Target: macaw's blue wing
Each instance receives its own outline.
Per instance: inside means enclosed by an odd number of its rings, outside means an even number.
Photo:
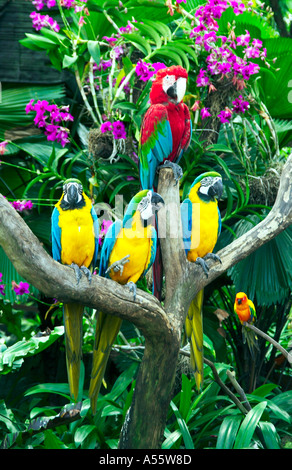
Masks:
[[[220,211],[218,206],[218,238],[221,232],[222,224],[222,223]]]
[[[157,233],[154,227],[152,227],[151,232],[151,254],[149,262],[145,269],[143,273],[143,276],[146,275],[146,274],[153,264],[155,260],[157,247]]]
[[[139,147],[140,169],[140,180],[142,189],[152,189],[153,186],[157,186],[157,168],[164,160],[168,158],[172,151],[173,147],[173,142],[171,129],[167,113],[166,107],[160,104],[153,104],[147,111],[143,120],[140,137]]]
[[[182,225],[183,241],[186,254],[187,254],[190,249],[191,245],[192,222],[192,202],[187,198],[182,202],[181,207],[181,215]]]
[[[91,215],[93,220],[93,226],[95,241],[95,248],[93,258],[91,264],[92,268],[94,269],[96,266],[97,259],[99,246],[99,224],[97,215],[93,207],[92,207],[91,211]]]
[[[60,262],[61,260],[61,229],[59,226],[59,212],[57,208],[55,207],[52,214],[51,219],[51,223],[52,245],[52,251],[53,259]]]
[[[100,260],[99,275],[103,277],[109,277],[109,274],[106,274],[106,269],[107,271],[110,256],[118,235],[122,227],[122,221],[118,220],[112,224],[109,228],[104,239],[102,247],[101,252]]]

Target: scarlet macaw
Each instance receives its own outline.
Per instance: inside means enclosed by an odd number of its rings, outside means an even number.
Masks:
[[[96,263],[98,251],[98,238],[99,230],[98,219],[91,202],[84,192],[81,182],[76,179],[67,179],[63,186],[63,193],[60,199],[54,208],[51,219],[52,241],[52,250],[53,258],[63,264],[71,266],[74,270],[76,275],[77,284],[80,280],[83,272],[91,282],[91,272],[89,268],[94,268]],[[82,326],[83,306],[75,303],[68,303],[63,306],[67,371],[71,397],[77,401],[79,386],[80,366],[82,354]]]
[[[152,189],[156,190],[158,182],[157,171],[161,166],[167,166],[172,167],[176,181],[182,176],[182,171],[178,164],[184,152],[189,146],[191,138],[191,126],[190,113],[188,107],[182,101],[185,94],[188,75],[187,71],[181,66],[172,66],[167,68],[161,69],[156,73],[156,77],[152,85],[150,93],[150,100],[151,104],[144,117],[141,128],[139,146],[140,172],[140,180],[142,189]],[[156,297],[160,298],[162,281],[162,259],[160,251],[160,245],[158,242],[157,251],[157,255],[153,271],[153,292]]]
[[[256,310],[253,302],[248,298],[246,294],[242,292],[237,292],[234,305],[234,310],[243,326],[242,327],[243,342],[247,344],[253,359],[255,358],[256,349],[259,350],[257,341],[257,337],[254,331],[244,326],[245,321],[247,323],[254,324],[256,320]]]
[[[139,279],[144,276],[152,265],[156,254],[157,234],[153,224],[152,218],[165,202],[160,195],[150,190],[142,190],[132,198],[122,221],[118,220],[110,226],[105,236],[101,252],[99,272],[100,276],[107,277],[121,284],[129,286],[136,299],[136,284]],[[91,378],[89,393],[93,414],[95,414],[97,398],[104,375],[106,366],[112,345],[120,329],[122,321],[120,318],[99,312],[97,318]]]
[[[221,217],[218,206],[218,201],[222,195],[223,189],[222,179],[219,173],[215,172],[206,172],[197,177],[194,181],[190,189],[188,196],[183,202],[181,206],[181,211],[183,238],[185,251],[189,261],[200,264],[207,276],[209,269],[205,260],[211,259],[221,261],[219,257],[212,253],[221,230]],[[203,328],[202,315],[203,291],[202,289],[191,303],[185,322],[185,328],[186,334],[190,342],[191,350],[190,365],[194,372],[198,390],[200,390],[203,380]]]

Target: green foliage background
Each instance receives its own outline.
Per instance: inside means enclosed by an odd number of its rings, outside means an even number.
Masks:
[[[206,58],[197,54],[188,35],[191,29],[191,20],[177,12],[170,16],[163,0],[124,1],[124,8],[117,8],[117,1],[89,0],[86,5],[91,13],[82,29],[78,25],[78,17],[70,10],[54,10],[52,15],[66,24],[64,30],[56,33],[46,28],[35,34],[28,33],[21,41],[22,45],[33,50],[44,50],[57,70],[68,70],[76,80],[75,86],[66,84],[28,87],[3,85],[0,107],[0,139],[10,139],[0,167],[0,191],[8,200],[31,199],[35,209],[21,215],[50,254],[50,218],[53,206],[60,197],[63,181],[70,177],[80,178],[87,192],[94,198],[98,215],[120,216],[129,200],[139,190],[138,165],[132,153],[136,151],[141,122],[148,105],[150,82],[143,84],[136,79],[134,65],[140,57],[147,62],[163,62],[168,65],[181,64],[189,71],[187,103],[191,108],[195,99],[204,99],[196,85],[196,77]],[[246,291],[256,305],[258,320],[257,326],[281,343],[287,350],[291,347],[292,231],[290,227],[206,288],[204,307],[205,356],[214,363],[221,381],[231,387],[226,370],[233,370],[252,408],[244,415],[214,379],[214,371],[206,364],[203,392],[197,393],[194,380],[183,357],[178,367],[176,385],[165,429],[163,449],[241,448],[256,447],[272,448],[291,447],[292,425],[292,393],[291,364],[283,362],[274,348],[259,338],[260,352],[255,365],[242,342],[241,326],[232,311],[236,291]],[[30,296],[19,298],[9,288],[0,303],[0,434],[3,448],[116,448],[122,424],[132,399],[136,374],[143,352],[144,339],[134,325],[124,322],[106,374],[106,386],[99,397],[97,416],[91,416],[87,394],[94,329],[94,312],[86,308],[83,322],[84,336],[80,404],[71,403],[67,384],[61,306],[32,288]],[[262,40],[270,60],[277,56],[276,66],[268,68],[261,62],[260,73],[249,84],[248,92],[251,104],[248,114],[220,127],[216,143],[209,144],[201,138],[202,123],[193,111],[194,129],[191,144],[181,163],[184,173],[180,183],[182,199],[198,173],[211,169],[222,173],[225,189],[220,205],[223,227],[216,251],[244,233],[265,217],[274,202],[283,165],[291,152],[292,132],[290,89],[292,39],[280,36],[272,16],[266,10],[261,17],[255,3],[254,11],[235,16],[230,7],[219,20],[220,34],[226,34],[234,20],[236,36],[250,30],[251,36]],[[34,117],[25,113],[25,106],[32,98],[51,100],[58,104],[69,104],[74,120],[71,130],[71,143],[65,148],[49,141],[40,133],[31,132]],[[90,151],[89,137],[102,123],[102,113],[112,113],[127,124],[128,147],[116,153],[114,162]],[[122,34],[122,42],[128,52],[112,71],[116,81],[111,90],[107,81],[108,70],[101,73],[104,92],[94,92],[91,64],[109,58],[109,52],[100,39],[116,32],[114,25],[125,26],[134,17],[138,31]],[[22,280],[0,247],[0,271],[7,286]],[[190,16],[203,1],[188,0],[183,6]],[[120,87],[125,76],[132,90],[132,100]],[[78,83],[85,83],[88,77],[90,85],[85,101]],[[78,410],[78,419],[61,421],[60,416]],[[117,195],[123,195],[122,207],[117,204]],[[225,312],[226,319],[220,322],[219,311]],[[22,126],[24,133],[14,132]]]

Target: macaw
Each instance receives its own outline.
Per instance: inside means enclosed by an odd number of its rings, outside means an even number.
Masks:
[[[255,358],[256,351],[254,350],[259,350],[256,333],[252,330],[244,326],[245,321],[247,323],[254,324],[256,320],[256,310],[253,302],[248,298],[246,294],[242,292],[237,292],[234,305],[234,310],[238,317],[242,325],[242,329],[243,343],[247,343],[249,349],[252,357]]]
[[[125,213],[123,220],[117,220],[110,226],[105,236],[101,251],[100,260],[99,275],[113,280],[123,285],[127,285],[136,299],[136,282],[144,276],[152,265],[156,254],[157,234],[153,224],[154,215],[164,204],[162,197],[151,190],[141,190],[131,200]],[[106,366],[112,345],[120,329],[122,320],[117,317],[98,312],[97,317],[90,387],[89,394],[93,414],[95,414],[97,398],[104,375]]]
[[[83,272],[91,283],[91,269],[95,268],[98,252],[98,239],[99,231],[98,218],[90,200],[83,191],[83,187],[80,181],[72,178],[65,181],[63,187],[63,193],[60,199],[54,208],[51,219],[52,243],[52,253],[55,260],[73,268],[75,272],[77,283],[79,283]],[[84,306],[73,303],[63,304],[63,311],[65,335],[65,342],[67,371],[70,393],[71,397],[76,401],[78,396],[79,386],[80,366],[82,354],[82,321]]]
[[[188,75],[187,71],[181,66],[172,66],[167,68],[161,69],[157,72],[150,91],[150,102],[151,104],[144,117],[141,128],[139,144],[140,174],[140,180],[142,189],[152,189],[156,190],[158,182],[157,171],[161,166],[167,166],[173,169],[174,175],[176,182],[182,175],[182,171],[178,164],[184,152],[189,146],[191,138],[191,122],[189,109],[182,101],[185,94]],[[153,292],[156,297],[160,299],[161,295],[162,281],[162,259],[160,251],[160,245],[158,241],[157,254],[153,269]]]
[[[218,205],[218,200],[222,197],[223,189],[222,179],[219,173],[215,172],[206,172],[197,177],[194,181],[191,187],[188,195],[181,205],[181,214],[183,238],[184,246],[187,258],[190,262],[194,262],[200,265],[207,276],[209,269],[206,262],[209,258],[221,262],[220,258],[212,252],[214,248],[221,231],[221,217]],[[185,327],[186,335],[190,342],[191,351],[190,362],[191,367],[194,372],[197,387],[199,391],[203,382],[203,323],[202,318],[203,290],[201,290],[193,300],[190,305],[185,323]]]

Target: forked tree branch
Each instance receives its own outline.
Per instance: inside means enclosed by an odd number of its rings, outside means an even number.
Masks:
[[[94,276],[90,285],[84,276],[78,286],[73,270],[54,261],[31,231],[22,218],[0,194],[0,244],[20,275],[46,295],[64,302],[77,302],[133,322],[145,337],[145,351],[138,375],[132,404],[121,434],[120,448],[159,448],[161,443],[176,370],[176,363],[179,352],[181,330],[188,307],[197,292],[228,269],[277,235],[292,223],[292,157],[291,155],[283,169],[278,195],[273,209],[261,223],[219,252],[223,264],[213,263],[207,279],[201,268],[185,259],[181,237],[179,189],[174,183],[172,170],[166,169],[160,170],[158,190],[167,204],[171,202],[174,208],[166,225],[165,238],[161,240],[161,244],[166,282],[166,295],[164,307],[151,295],[138,289],[135,302],[127,286],[122,286],[108,279]],[[159,227],[168,213],[159,212]]]

